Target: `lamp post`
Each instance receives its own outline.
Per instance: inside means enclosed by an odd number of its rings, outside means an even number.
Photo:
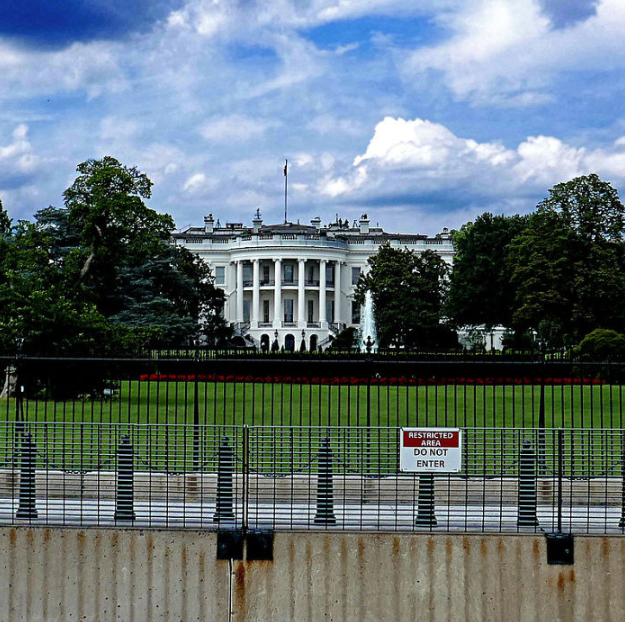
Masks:
[[[21,378],[23,354],[24,338],[21,336],[16,339],[15,375],[15,397],[16,395],[15,406],[16,410],[15,414],[15,418],[17,425],[17,429],[18,433],[23,432],[25,420],[23,409],[23,387],[21,384]]]

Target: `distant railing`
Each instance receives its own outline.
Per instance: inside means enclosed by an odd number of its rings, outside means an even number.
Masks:
[[[400,471],[400,428],[218,425],[73,424],[16,422],[0,424],[0,524],[44,526],[174,528],[382,531],[482,532],[509,533],[545,531],[587,534],[623,534],[625,530],[624,487],[625,430],[461,428],[460,471],[441,472],[438,458],[429,472]]]

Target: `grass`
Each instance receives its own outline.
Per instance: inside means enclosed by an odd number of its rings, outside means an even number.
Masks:
[[[388,427],[411,426],[509,427],[538,427],[541,422],[541,387],[537,385],[475,386],[456,385],[407,387],[387,386],[340,386],[250,383],[224,383],[156,382],[127,381],[120,384],[112,399],[79,399],[64,401],[24,400],[24,420],[57,422],[150,423],[194,423],[216,425],[359,426]],[[623,385],[544,386],[544,423],[545,427],[586,428],[618,428],[625,427]],[[16,404],[14,399],[0,401],[0,416],[6,421],[16,420]]]
[[[64,401],[24,400],[24,420],[49,423],[43,428],[35,429],[39,466],[86,470],[111,466],[124,433],[130,433],[139,469],[160,469],[172,472],[191,471],[199,465],[204,469],[216,471],[220,444],[226,435],[235,449],[237,470],[242,468],[243,424],[251,425],[249,449],[252,469],[262,472],[316,472],[316,461],[324,436],[330,436],[335,470],[342,472],[392,473],[397,471],[397,426],[448,426],[487,429],[467,430],[464,472],[476,474],[516,473],[523,440],[530,440],[535,451],[542,452],[547,473],[555,472],[558,452],[556,428],[565,428],[565,460],[567,471],[578,475],[603,474],[616,467],[620,471],[624,439],[620,432],[597,434],[595,428],[624,428],[622,385],[544,386],[544,436],[535,430],[540,424],[541,387],[537,385],[493,386],[342,386],[245,383],[126,382],[120,383],[113,398],[93,400],[87,398]],[[0,462],[10,460],[17,446],[14,428],[10,426],[0,433]],[[0,414],[7,423],[16,420],[16,401],[12,399],[0,401]],[[194,422],[196,414],[199,422],[209,427],[196,428],[186,425]],[[86,426],[66,426],[67,422],[83,422]],[[121,424],[167,424],[147,427]],[[528,428],[519,433],[511,428]],[[585,428],[575,433],[569,428]]]
[[[190,471],[199,463],[210,470],[216,470],[219,446],[225,435],[236,448],[239,468],[241,464],[242,426],[287,426],[281,430],[250,430],[252,466],[261,471],[285,471],[310,468],[311,457],[318,454],[321,441],[329,428],[342,427],[351,429],[329,432],[338,471],[396,472],[397,427],[446,426],[473,428],[528,428],[526,433],[490,430],[470,432],[465,472],[490,474],[515,471],[522,442],[528,437],[536,448],[544,444],[548,470],[555,470],[554,433],[549,428],[585,428],[590,436],[582,443],[576,436],[567,441],[567,464],[585,473],[606,471],[614,461],[620,461],[621,433],[607,437],[592,434],[592,428],[625,428],[622,385],[544,386],[544,424],[548,430],[544,439],[530,429],[540,427],[541,386],[535,385],[475,386],[340,386],[251,383],[158,382],[125,381],[119,385],[112,399],[79,399],[64,401],[24,400],[23,420],[53,423],[37,433],[37,446],[49,448],[39,458],[42,464],[89,470],[113,459],[123,433],[130,432],[138,455],[138,468],[157,468],[172,471]],[[106,426],[67,427],[64,422],[80,422],[88,424],[180,424],[154,428]],[[16,400],[0,400],[0,416],[9,423],[16,420]],[[10,455],[16,443],[10,428],[6,428],[5,438],[0,440],[0,454]],[[201,425],[218,426],[198,429],[184,425],[195,422],[195,416]],[[298,428],[309,426],[320,428],[311,432]],[[371,431],[356,430],[359,426],[370,427]]]

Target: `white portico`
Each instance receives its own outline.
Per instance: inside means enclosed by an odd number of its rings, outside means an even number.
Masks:
[[[275,344],[288,350],[299,349],[303,341],[307,350],[329,345],[330,338],[347,326],[360,324],[360,309],[353,301],[355,285],[361,272],[365,270],[369,256],[377,252],[380,244],[387,242],[394,246],[411,248],[420,253],[428,247],[438,252],[450,263],[453,256],[453,245],[446,230],[433,239],[423,235],[390,234],[377,227],[371,227],[366,215],[351,224],[341,220],[322,227],[320,218],[313,219],[310,225],[291,224],[264,225],[258,211],[252,227],[244,227],[242,223],[228,223],[222,226],[210,216],[206,217],[204,228],[190,227],[173,235],[175,242],[195,252],[210,266],[218,286],[224,289],[226,297],[225,317],[248,343],[268,350]]]

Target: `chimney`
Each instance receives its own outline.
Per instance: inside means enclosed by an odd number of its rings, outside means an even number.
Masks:
[[[210,214],[209,215],[204,217],[204,229],[205,233],[213,233],[214,225],[214,221],[213,216],[214,215]]]
[[[260,214],[260,209],[256,209],[256,214],[252,221],[253,225],[253,233],[258,234],[262,225],[263,221]]]
[[[313,225],[317,231],[319,231],[321,227],[321,220],[319,216],[316,217],[310,220],[312,226]]]
[[[368,234],[369,232],[369,224],[370,222],[367,216],[367,214],[362,214],[359,221],[360,230],[360,234]]]

